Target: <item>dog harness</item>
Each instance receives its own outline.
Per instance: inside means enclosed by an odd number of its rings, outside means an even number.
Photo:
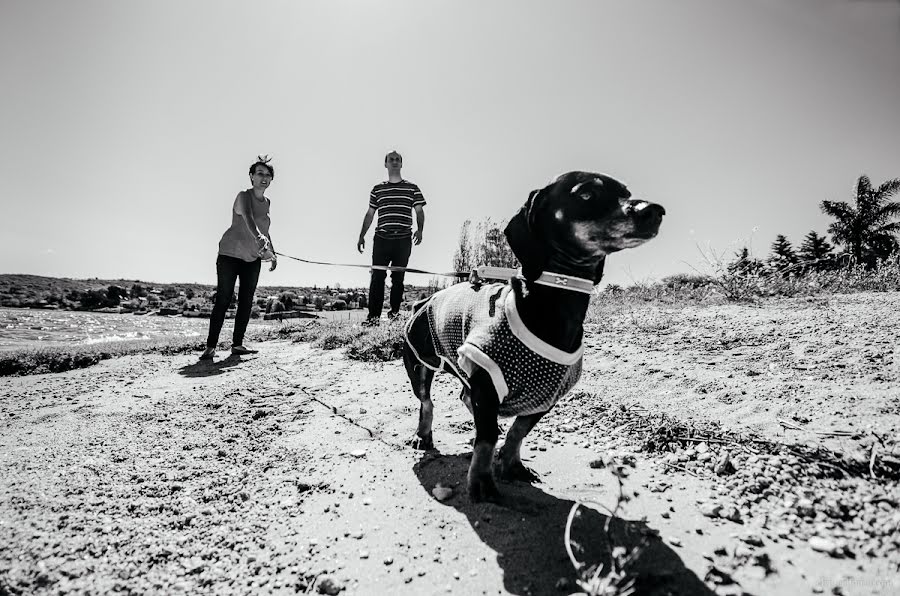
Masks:
[[[582,369],[583,344],[571,353],[560,350],[539,339],[524,326],[516,308],[515,293],[508,284],[482,284],[461,283],[434,294],[407,322],[406,340],[419,362],[434,370],[440,370],[423,361],[409,339],[409,327],[421,316],[427,317],[430,333],[435,350],[441,361],[454,370],[467,387],[471,388],[469,379],[478,365],[489,373],[500,401],[498,415],[505,417],[534,414],[548,411],[577,383]]]

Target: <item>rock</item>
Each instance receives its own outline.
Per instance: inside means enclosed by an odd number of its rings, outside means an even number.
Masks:
[[[722,509],[722,505],[714,503],[705,503],[699,507],[701,514],[706,517],[713,518],[719,517],[721,513]]]
[[[720,513],[720,517],[724,518],[736,523],[742,523],[742,520],[740,512],[736,507],[730,506],[723,509]]]
[[[432,491],[432,494],[438,501],[442,502],[450,498],[453,494],[453,488],[447,487],[441,485],[437,485]]]
[[[817,536],[812,536],[808,542],[809,546],[814,550],[820,552],[824,552],[832,555],[836,555],[839,547],[831,540]]]
[[[753,546],[763,546],[763,540],[758,534],[749,533],[742,536],[741,535],[741,539],[746,543]]]
[[[366,454],[366,450],[364,449],[359,449],[350,452],[350,455],[356,458],[361,458],[365,456]]]
[[[317,585],[317,589],[318,593],[330,596],[335,596],[344,590],[344,585],[337,579],[329,575],[324,575],[319,578]]]
[[[729,457],[727,452],[722,455],[713,468],[714,473],[719,476],[731,475],[735,473],[736,469]]]

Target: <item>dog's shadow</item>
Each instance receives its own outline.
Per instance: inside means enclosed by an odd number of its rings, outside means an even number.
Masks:
[[[193,378],[198,377],[206,377],[218,375],[228,372],[227,369],[238,365],[241,361],[241,356],[233,354],[222,360],[200,361],[184,366],[179,369],[178,373],[184,376]]]
[[[469,462],[469,454],[445,455],[431,450],[412,467],[422,486],[431,495],[435,485],[455,486],[453,495],[441,504],[453,507],[465,516],[480,539],[497,553],[496,560],[503,571],[505,589],[512,594],[544,594],[577,592],[577,575],[566,551],[565,528],[574,502],[558,498],[530,485],[519,482],[498,484],[503,496],[501,504],[473,504],[466,495],[465,480]],[[611,555],[615,547],[624,547],[626,554],[643,544],[643,549],[626,568],[628,578],[635,578],[636,594],[656,596],[671,595],[714,596],[714,594],[645,523],[613,518],[606,529],[609,517],[587,507],[580,507],[571,527],[571,540],[574,556],[587,567],[603,562],[602,577],[610,567]]]

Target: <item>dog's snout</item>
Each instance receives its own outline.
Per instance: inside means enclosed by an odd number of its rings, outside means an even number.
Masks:
[[[661,222],[663,216],[666,213],[664,208],[660,205],[654,203],[642,202],[640,204],[636,205],[634,210],[637,215],[644,219],[655,222]]]

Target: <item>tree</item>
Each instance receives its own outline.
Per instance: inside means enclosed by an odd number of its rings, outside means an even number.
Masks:
[[[778,270],[783,270],[798,262],[798,258],[790,242],[785,236],[780,234],[776,238],[775,242],[771,246],[772,253],[769,259],[769,263]]]
[[[132,299],[147,296],[147,292],[145,288],[144,288],[139,284],[133,284],[130,289],[130,296]]]
[[[751,256],[748,247],[744,247],[735,254],[736,259],[727,265],[727,269],[729,273],[737,275],[751,275],[759,273],[764,267],[763,262],[759,259]]]
[[[857,263],[864,263],[872,267],[878,259],[885,258],[900,247],[897,236],[900,231],[900,222],[895,220],[900,214],[900,203],[888,200],[900,190],[900,178],[890,179],[874,189],[870,180],[865,174],[858,178],[852,205],[845,202],[823,201],[820,205],[821,210],[836,220],[829,225],[828,230],[834,242],[845,247]]]
[[[457,249],[454,255],[453,265],[455,270],[461,272],[467,272],[478,266],[484,265],[516,268],[519,264],[504,235],[505,222],[497,223],[488,218],[476,224],[474,234],[471,229],[471,221],[467,220],[462,224]]]
[[[453,258],[453,267],[456,272],[470,272],[474,265],[470,247],[471,243],[470,232],[471,220],[466,219],[461,226],[458,242],[458,246]]]
[[[833,255],[833,248],[829,242],[824,237],[819,235],[814,231],[810,231],[804,238],[799,248],[797,255],[799,259],[807,268],[817,270],[822,270],[830,267]]]

